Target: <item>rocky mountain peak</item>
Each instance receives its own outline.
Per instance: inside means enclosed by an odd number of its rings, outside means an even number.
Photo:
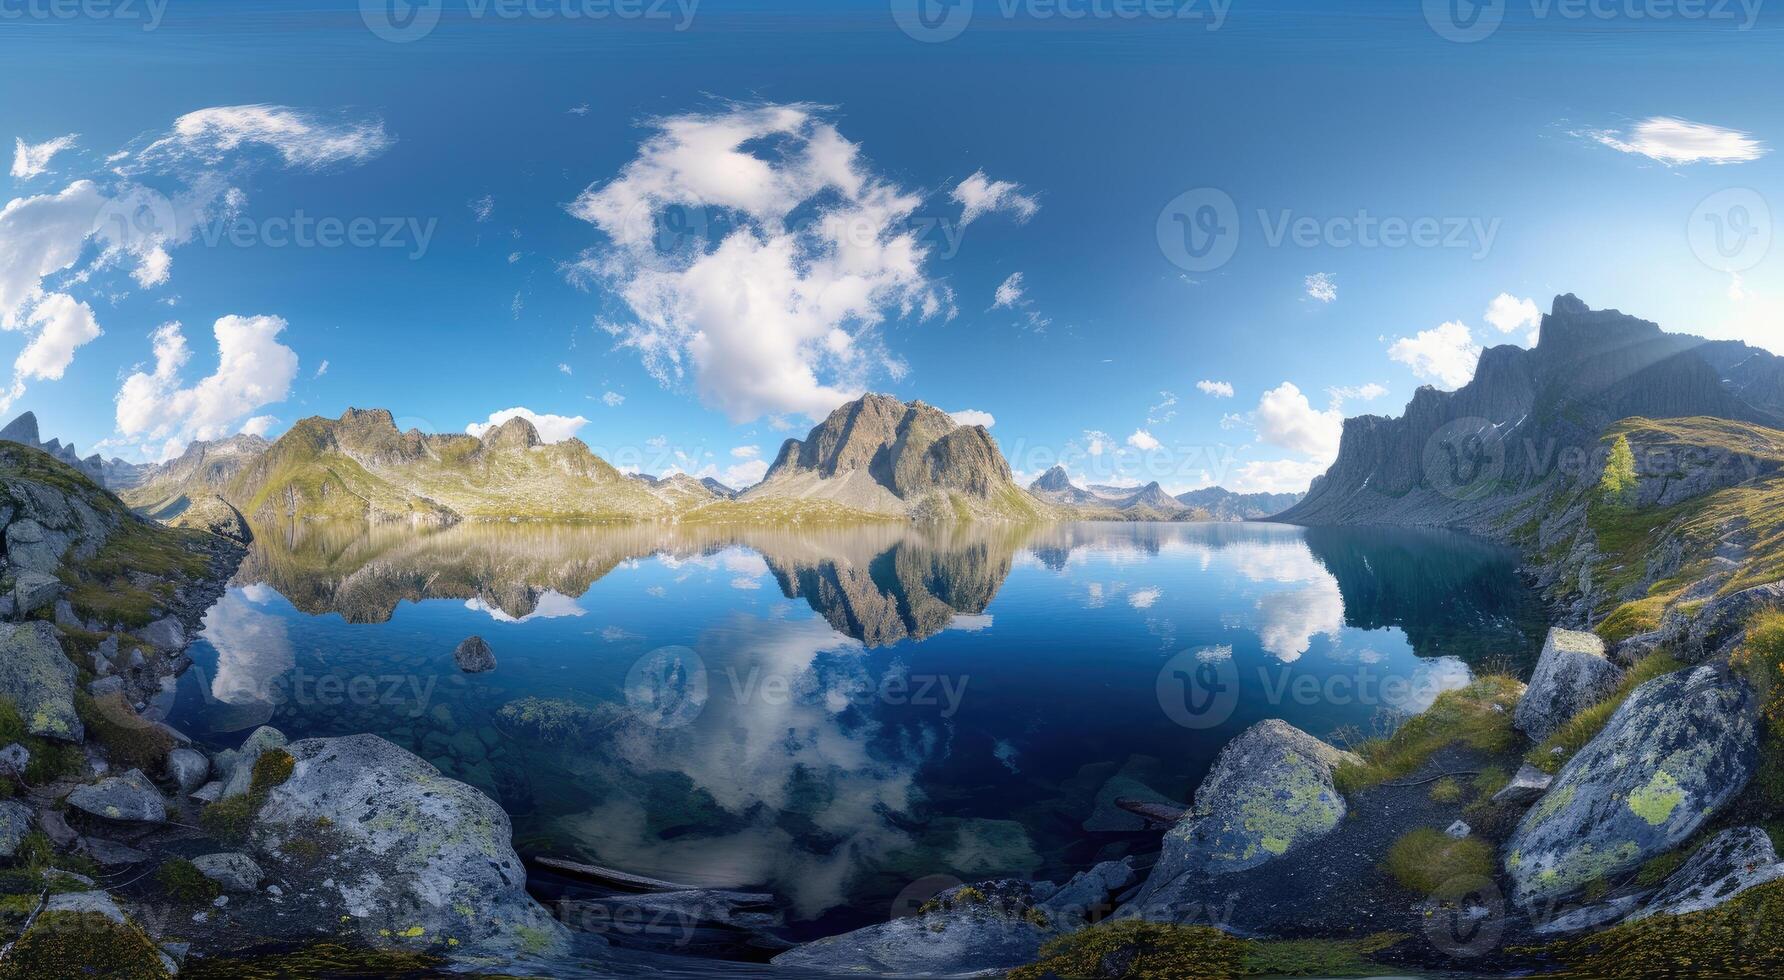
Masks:
[[[485,448],[492,449],[529,449],[543,444],[542,438],[534,425],[526,419],[516,416],[502,423],[484,434],[482,441]]]
[[[1069,476],[1063,466],[1056,464],[1031,483],[1030,489],[1037,491],[1060,491],[1070,489],[1072,485]]]
[[[0,430],[0,440],[17,442],[35,447],[39,445],[40,441],[38,422],[33,412],[27,410]]]

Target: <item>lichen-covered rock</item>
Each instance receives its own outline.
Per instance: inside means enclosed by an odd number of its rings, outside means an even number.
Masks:
[[[1637,920],[1658,914],[1679,915],[1715,907],[1749,889],[1784,877],[1784,868],[1766,831],[1757,827],[1748,826],[1728,829],[1702,845],[1665,882],[1661,888],[1631,920]]]
[[[1074,922],[1096,922],[1108,917],[1114,910],[1114,898],[1139,881],[1129,859],[1099,863],[1087,871],[1078,873],[1052,895],[1040,902],[1038,906],[1049,919],[1062,926]]]
[[[265,876],[259,865],[249,855],[238,852],[221,852],[194,857],[191,863],[206,877],[220,885],[224,891],[235,893],[248,893],[256,890],[259,883]]]
[[[222,798],[229,798],[246,794],[251,787],[254,764],[266,750],[286,746],[288,739],[282,732],[270,726],[260,726],[250,734],[239,750],[226,750],[217,754],[213,761],[217,773],[223,782]]]
[[[1225,874],[1255,867],[1332,831],[1344,817],[1347,808],[1332,779],[1335,765],[1361,760],[1279,720],[1266,720],[1247,729],[1225,747],[1197,791],[1191,809],[1165,836],[1162,856],[1147,880],[1143,898],[1187,876]]]
[[[186,747],[177,747],[170,750],[166,765],[167,774],[177,785],[181,793],[189,794],[201,787],[206,781],[210,772],[210,761],[202,752]]]
[[[457,645],[454,654],[454,660],[460,670],[467,673],[479,673],[496,669],[496,660],[488,644],[479,636],[474,635],[466,638]]]
[[[1515,708],[1515,726],[1540,743],[1580,711],[1602,700],[1614,691],[1622,676],[1622,669],[1606,658],[1604,641],[1592,633],[1555,628],[1550,630],[1525,692]]]
[[[914,914],[810,942],[774,957],[774,966],[810,969],[826,975],[861,974],[899,976],[971,976],[997,974],[1034,961],[1042,944],[1064,930],[1034,908],[1037,896],[1033,882],[1002,880],[952,888],[938,895]],[[1067,925],[1077,927],[1082,921],[1075,920]]]
[[[74,697],[78,673],[75,666],[62,651],[55,627],[46,622],[36,621],[25,623],[0,623],[0,696],[9,697],[17,707],[30,734],[71,742],[80,742],[84,737],[84,726],[75,710]]]
[[[15,742],[0,750],[0,777],[9,778],[16,778],[22,776],[29,765],[31,756],[29,751],[24,745]]]
[[[160,793],[141,771],[133,769],[122,775],[104,778],[95,783],[75,788],[67,797],[69,805],[92,815],[115,821],[147,823],[162,823],[168,818],[165,801]]]
[[[1784,608],[1784,580],[1752,587],[1712,600],[1692,617],[1675,617],[1669,620],[1670,632],[1674,639],[1674,647],[1682,657],[1689,661],[1698,660],[1720,651],[1724,644],[1745,628],[1746,623],[1761,611]]]
[[[274,862],[290,860],[283,848],[297,839],[319,844],[327,854],[332,911],[366,941],[379,946],[432,950],[460,958],[562,953],[567,945],[566,931],[525,892],[526,872],[512,848],[510,820],[501,807],[476,789],[441,775],[433,765],[372,734],[299,740],[286,747],[296,763],[288,780],[269,791],[251,838],[258,855]]]
[[[1513,899],[1523,906],[1576,894],[1595,881],[1620,874],[1682,843],[1744,789],[1758,762],[1756,699],[1744,681],[1720,664],[1708,664],[1652,679],[1635,690],[1597,736],[1567,763],[1543,798],[1527,812],[1505,846],[1504,866],[1513,881]]]
[[[13,858],[25,835],[31,831],[33,823],[33,812],[28,806],[15,800],[0,801],[0,858]]]

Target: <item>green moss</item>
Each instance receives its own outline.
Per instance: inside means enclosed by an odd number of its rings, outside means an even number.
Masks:
[[[254,763],[250,788],[250,795],[262,796],[286,782],[294,772],[295,758],[284,748],[270,748],[262,752]]]
[[[220,800],[203,808],[199,816],[200,825],[205,831],[224,843],[239,844],[247,840],[262,801],[249,793]]]
[[[160,980],[170,975],[161,964],[158,947],[141,929],[130,923],[118,924],[103,915],[92,913],[51,912],[40,915],[26,934],[19,939],[0,966],[0,980],[38,980],[55,977],[105,977],[109,980]]]
[[[1672,851],[1655,857],[1644,863],[1634,877],[1634,883],[1643,887],[1656,887],[1662,883],[1686,861],[1686,854],[1682,851]]]
[[[102,745],[110,762],[122,769],[139,769],[149,772],[159,771],[175,741],[165,730],[141,719],[122,694],[112,693],[96,699],[82,690],[75,692],[75,705],[89,739]]]
[[[1616,689],[1607,698],[1582,710],[1526,754],[1525,761],[1546,773],[1556,774],[1568,760],[1600,733],[1616,711],[1638,687],[1650,680],[1680,670],[1684,665],[1664,651],[1656,651],[1639,661],[1627,671]]]
[[[1456,839],[1435,828],[1420,828],[1403,835],[1390,846],[1381,868],[1403,887],[1418,894],[1438,898],[1456,897],[1493,873],[1494,855],[1490,845],[1473,836]],[[1461,889],[1454,895],[1445,893],[1452,889]]]
[[[443,962],[440,958],[415,952],[376,950],[333,943],[319,943],[294,949],[281,949],[226,958],[208,957],[190,959],[180,974],[182,980],[287,980],[298,977],[407,978],[437,977]]]
[[[1519,738],[1512,726],[1512,710],[1522,685],[1511,677],[1491,674],[1477,679],[1465,688],[1442,693],[1427,711],[1406,721],[1393,735],[1351,747],[1363,760],[1363,764],[1345,763],[1334,771],[1335,783],[1342,792],[1352,793],[1407,776],[1419,769],[1435,752],[1457,743],[1475,750],[1495,754],[1511,751]]]
[[[1565,967],[1549,976],[1564,978],[1647,977],[1772,977],[1784,975],[1784,932],[1774,925],[1784,921],[1784,882],[1774,882],[1750,890],[1715,908],[1680,916],[1655,916],[1570,940],[1554,943],[1540,950],[1544,957]]]
[[[1461,784],[1455,779],[1451,777],[1444,777],[1433,784],[1429,792],[1429,798],[1434,802],[1441,804],[1455,804],[1463,798],[1463,790]]]
[[[1369,958],[1405,940],[1404,934],[1383,933],[1356,940],[1261,941],[1241,939],[1209,927],[1124,920],[1098,924],[1044,944],[1036,963],[1009,972],[1010,980],[1129,978],[1133,980],[1218,980],[1258,976],[1367,976],[1381,971]]]
[[[191,862],[183,859],[176,858],[164,861],[156,873],[157,880],[168,894],[176,900],[193,903],[208,902],[221,894],[221,887],[214,881],[207,877]]]

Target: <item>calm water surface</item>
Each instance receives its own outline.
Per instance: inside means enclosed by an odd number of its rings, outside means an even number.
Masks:
[[[1483,668],[1527,673],[1544,629],[1540,604],[1517,580],[1512,553],[1454,534],[1374,529],[1304,529],[1268,524],[1081,524],[1022,530],[878,528],[800,531],[468,526],[435,533],[332,525],[264,530],[229,592],[210,612],[169,720],[201,741],[231,747],[257,724],[272,724],[293,738],[377,732],[496,798],[514,818],[517,847],[694,884],[769,889],[790,902],[796,932],[822,932],[885,917],[912,883],[935,875],[1063,877],[1095,861],[1156,846],[1114,798],[1186,799],[1222,745],[1250,723],[1276,716],[1324,738],[1382,732]],[[493,672],[466,676],[454,666],[453,647],[471,633],[485,637],[500,663]]]

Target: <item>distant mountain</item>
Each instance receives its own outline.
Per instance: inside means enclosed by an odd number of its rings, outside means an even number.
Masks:
[[[215,441],[193,441],[180,456],[166,462],[146,467],[138,474],[135,486],[123,490],[120,495],[133,508],[151,517],[167,521],[181,514],[197,500],[220,494],[231,480],[273,444],[259,436],[242,434]]]
[[[762,482],[740,494],[738,503],[775,506],[753,508],[769,518],[779,511],[830,511],[916,519],[1033,521],[1049,518],[1049,508],[1014,484],[1007,461],[984,427],[959,425],[945,413],[920,401],[907,404],[889,395],[869,394],[836,409],[803,440],[787,439]]]
[[[1067,506],[1077,506],[1097,504],[1103,502],[1103,498],[1094,493],[1073,484],[1063,466],[1055,465],[1030,484],[1028,492],[1051,503]]]
[[[632,478],[649,487],[656,496],[674,509],[683,509],[717,501],[733,499],[737,495],[736,491],[711,478],[697,479],[686,474],[677,473],[665,478],[653,477],[647,474],[633,474]]]
[[[1029,493],[1061,508],[1071,508],[1072,515],[1078,519],[1147,521],[1202,520],[1208,517],[1204,510],[1187,506],[1164,491],[1156,481],[1139,487],[1119,487],[1107,485],[1091,485],[1085,489],[1072,484],[1064,468],[1056,465],[1030,484]]]
[[[1612,310],[1593,311],[1571,294],[1558,296],[1541,324],[1538,344],[1529,350],[1505,345],[1483,351],[1472,381],[1452,393],[1420,387],[1400,418],[1366,415],[1345,420],[1338,458],[1299,503],[1278,518],[1300,524],[1385,524],[1455,526],[1503,537],[1511,526],[1542,519],[1547,500],[1561,484],[1597,477],[1599,437],[1613,421],[1634,417],[1658,419],[1704,416],[1776,427],[1784,422],[1784,359],[1745,345],[1664,332],[1656,324]]]
[[[40,439],[38,422],[33,412],[26,411],[0,430],[0,440],[18,443],[44,452],[77,469],[94,482],[105,485],[105,463],[97,454],[84,458],[78,455],[73,445],[64,445],[57,439],[53,438],[45,442]]]
[[[1234,521],[1255,520],[1273,516],[1290,508],[1304,497],[1305,493],[1235,493],[1218,486],[1181,493],[1175,498],[1183,504],[1208,511],[1209,519],[1220,521]]]

